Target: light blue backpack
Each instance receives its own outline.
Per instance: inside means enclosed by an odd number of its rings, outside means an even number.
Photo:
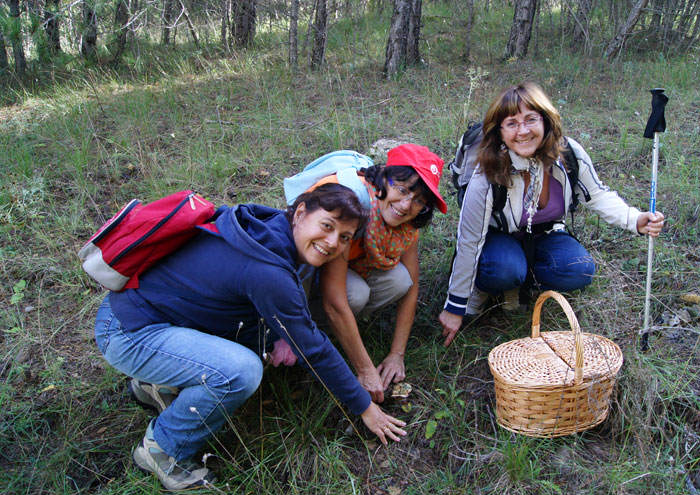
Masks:
[[[321,179],[329,175],[336,174],[340,184],[353,190],[364,208],[370,210],[370,197],[364,184],[357,174],[358,170],[373,166],[373,161],[368,157],[352,150],[340,150],[323,155],[307,165],[301,172],[291,177],[285,178],[283,182],[285,197],[288,205],[292,205],[298,196],[306,191]]]

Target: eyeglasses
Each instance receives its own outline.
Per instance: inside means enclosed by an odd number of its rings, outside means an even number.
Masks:
[[[542,117],[539,115],[531,115],[521,122],[514,119],[508,121],[501,126],[501,128],[509,132],[517,132],[522,124],[525,128],[530,129],[536,126],[542,121]]]
[[[426,200],[419,196],[416,196],[416,192],[411,192],[406,186],[399,184],[395,184],[391,179],[387,179],[388,185],[394,192],[400,196],[400,200],[410,199],[412,205],[414,205],[420,209],[420,213],[426,213],[429,209]]]

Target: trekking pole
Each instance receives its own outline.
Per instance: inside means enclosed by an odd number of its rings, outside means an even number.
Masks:
[[[652,214],[656,212],[656,194],[659,140],[659,134],[665,131],[666,126],[664,112],[665,106],[668,101],[668,97],[664,93],[664,88],[656,88],[649,91],[652,93],[652,109],[645,130],[643,137],[653,139],[652,164],[652,174],[650,188],[649,210]],[[640,346],[642,351],[648,350],[648,339],[650,312],[651,282],[652,276],[652,266],[654,246],[654,237],[649,236],[648,245],[647,271],[644,316],[644,324],[642,329],[639,333],[641,334],[641,341]]]

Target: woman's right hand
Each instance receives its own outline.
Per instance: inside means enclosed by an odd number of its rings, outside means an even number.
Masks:
[[[448,311],[444,310],[439,314],[439,321],[443,328],[442,334],[445,338],[444,345],[445,347],[449,346],[457,334],[462,324],[463,318],[462,316],[454,314]]]
[[[380,440],[384,445],[388,444],[387,438],[398,442],[400,440],[399,435],[404,436],[408,433],[400,427],[405,427],[406,423],[385,413],[376,403],[371,402],[369,406],[361,416],[364,423]]]
[[[376,368],[372,366],[372,368],[358,372],[358,380],[364,389],[368,391],[373,401],[381,404],[384,400],[384,389],[383,382]]]

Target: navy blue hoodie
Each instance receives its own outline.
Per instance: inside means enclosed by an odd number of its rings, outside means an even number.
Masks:
[[[304,291],[297,273],[297,251],[289,223],[282,211],[256,204],[246,204],[225,209],[216,221],[217,234],[205,230],[183,247],[140,276],[140,288],[110,293],[110,302],[115,315],[128,332],[156,323],[166,323],[195,329],[238,342],[259,353],[279,338],[285,338],[302,366],[314,368],[312,374],[324,382],[331,392],[355,414],[362,414],[370,404],[370,396],[361,386],[347,364],[324,332],[320,331],[311,318]]]

